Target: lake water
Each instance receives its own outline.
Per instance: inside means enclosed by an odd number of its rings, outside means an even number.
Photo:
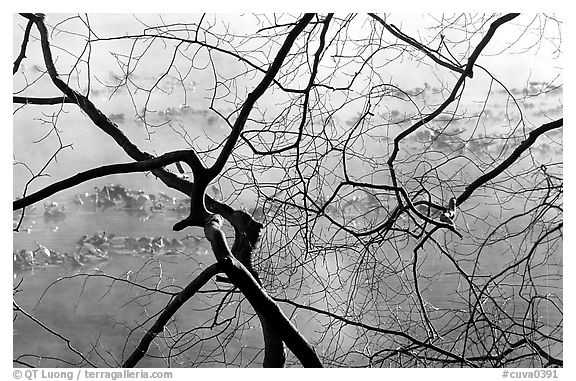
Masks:
[[[184,246],[154,250],[111,247],[105,259],[87,255],[80,265],[72,259],[56,264],[14,269],[14,285],[19,285],[14,300],[26,311],[69,340],[74,348],[85,354],[98,366],[116,366],[124,361],[144,334],[139,325],[152,320],[171,298],[157,291],[177,292],[215,259],[200,228],[174,233],[171,227],[185,215],[175,210],[178,204],[165,203],[165,209],[127,212],[120,204],[104,210],[85,199],[84,205],[77,205],[75,195],[93,194],[94,188],[113,183],[158,196],[162,192],[171,197],[180,197],[150,175],[132,174],[93,180],[44,201],[66,206],[64,221],[45,220],[42,202],[29,210],[19,233],[13,233],[13,251],[37,250],[40,246],[69,256],[82,250],[81,237],[98,234],[115,235],[117,246],[129,239],[149,241],[161,237],[163,242],[182,241]],[[204,292],[198,294],[181,309],[162,339],[157,340],[139,366],[223,366],[214,358],[223,358],[239,366],[258,366],[262,356],[262,340],[259,322],[246,302],[236,294]],[[159,154],[172,150],[186,148],[207,149],[226,136],[227,128],[208,108],[209,80],[198,79],[197,83],[188,83],[186,96],[180,91],[175,77],[169,76],[163,86],[173,89],[171,96],[151,100],[148,122],[154,124],[172,123],[146,134],[127,93],[93,83],[92,99],[142,150]],[[487,158],[480,153],[488,150],[501,160],[520,139],[520,133],[502,127],[515,124],[505,119],[513,114],[507,95],[501,93],[489,100],[478,131],[475,121],[450,121],[449,135],[435,136],[449,121],[433,123],[410,138],[402,148],[398,162],[426,149],[430,152],[419,156],[419,164],[442,160],[446,151],[477,155],[474,159]],[[268,280],[273,290],[282,290],[277,283],[292,282],[291,277],[300,277],[298,300],[320,308],[330,301],[335,313],[347,312],[347,301],[370,301],[370,295],[350,295],[346,289],[355,264],[361,256],[365,266],[410,264],[412,247],[408,246],[396,253],[396,247],[384,246],[365,256],[345,250],[333,256],[320,253],[308,267],[313,273],[299,275],[297,267]],[[99,165],[126,162],[130,159],[75,108],[66,106],[66,112],[58,114],[58,125],[64,144],[74,144],[58,154],[58,161],[47,168],[51,176],[39,178],[30,184],[27,194],[73,174]],[[21,314],[17,315],[13,327],[14,357],[34,366],[52,367],[78,364],[79,359],[61,339]],[[59,146],[51,124],[39,121],[46,118],[46,108],[30,106],[14,115],[14,159],[26,163],[36,172]],[[456,306],[462,285],[449,260],[431,249],[421,256],[421,289],[438,324],[451,324],[442,317],[443,310]],[[400,277],[380,277],[363,271],[355,281],[365,284],[376,300],[386,300],[378,314],[361,317],[372,324],[386,326],[394,318],[402,318],[404,323],[419,320],[416,312],[402,309],[414,305],[413,295],[398,295],[397,290],[409,290]],[[316,316],[283,304],[284,311],[308,339],[318,343],[317,352],[338,353],[341,343],[352,344],[359,332],[352,326],[343,327],[322,316]],[[468,207],[472,212],[459,220],[470,234],[462,243],[448,233],[437,238],[461,255],[458,259],[465,270],[472,271],[476,258],[467,255],[484,237],[488,219],[492,223],[502,217],[502,211],[485,209],[478,203]],[[516,170],[519,174],[525,167],[562,161],[562,130],[543,136]],[[512,240],[495,243],[483,252],[478,262],[483,273],[496,273],[519,254],[512,248],[529,247],[530,242]],[[531,274],[535,277],[548,275],[542,290],[562,295],[562,247],[551,246],[550,252],[537,252],[538,260],[544,263]],[[562,89],[534,100],[528,97],[521,105],[534,125],[562,115]],[[392,136],[406,126],[391,124],[371,130],[371,139],[359,139],[357,147],[367,147],[367,153],[385,157],[390,151]],[[353,173],[363,173],[376,183],[387,183],[386,170],[350,159]],[[20,197],[29,177],[28,169],[21,165],[14,165],[13,197]],[[340,131],[352,127],[356,121],[355,109],[339,112],[333,120]],[[374,112],[400,119],[406,110],[401,102],[384,104]],[[231,203],[234,208],[255,207],[254,194],[241,191]],[[554,308],[543,308],[539,319],[561,327],[562,315]],[[482,92],[466,99],[467,111],[474,113],[486,98]],[[422,174],[423,166],[402,165],[402,176],[412,179]],[[471,178],[480,174],[470,162],[459,174]],[[392,338],[370,339],[365,346],[386,346]],[[503,212],[508,215],[527,207],[520,201],[509,203],[514,209]],[[265,258],[261,264],[264,270],[274,272],[275,261]],[[231,181],[220,183],[224,195],[233,194]],[[211,282],[204,290],[228,289],[226,284]],[[270,253],[282,254],[284,246],[266,246]],[[345,217],[350,224],[362,224],[362,217]],[[448,172],[460,165],[457,160],[442,167]],[[185,339],[171,337],[172,332],[189,332]],[[205,339],[211,332],[226,332],[217,339]],[[522,313],[525,306],[518,302],[509,309]],[[464,145],[472,133],[483,138]],[[553,343],[551,352],[562,353],[561,344]],[[510,288],[494,289],[505,299]],[[102,72],[100,77],[109,82],[114,73]],[[148,67],[142,77],[159,75]],[[317,292],[325,284],[330,284],[329,293]],[[162,358],[169,346],[173,360]],[[274,180],[274,174],[268,172],[261,180]],[[344,203],[354,195],[351,191],[340,200]],[[316,226],[327,234],[332,234],[327,226]],[[355,365],[354,356],[348,356],[346,364]],[[52,86],[40,83],[40,93]],[[193,143],[182,136],[200,137]],[[281,243],[295,238],[278,236]],[[136,103],[141,106],[143,96],[140,92]],[[519,278],[510,277],[510,283],[518,284]],[[288,253],[287,258],[298,258],[297,253]],[[427,99],[429,105],[438,100]],[[46,136],[41,144],[33,144]]]
[[[83,262],[81,267],[69,262],[51,265],[43,265],[30,269],[15,268],[14,283],[20,285],[15,299],[18,304],[53,330],[66,336],[77,350],[87,355],[100,366],[116,366],[126,359],[143,334],[141,329],[131,330],[154,316],[169,300],[169,296],[151,293],[127,281],[175,293],[187,284],[200,270],[215,261],[207,242],[199,229],[176,233],[171,230],[173,224],[186,215],[185,200],[164,203],[163,209],[133,212],[125,209],[121,203],[107,209],[95,206],[89,195],[95,192],[89,186],[77,188],[85,205],[79,205],[74,195],[58,195],[46,201],[66,205],[64,221],[52,221],[44,218],[45,207],[40,204],[28,212],[19,233],[14,234],[14,250],[37,250],[39,245],[58,252],[71,254],[79,251],[82,246],[79,242],[84,235],[115,235],[116,247],[108,247],[108,256],[104,261],[97,258]],[[79,359],[67,349],[66,343],[20,314],[14,322],[14,357],[36,366],[67,366],[64,362],[51,360],[50,355],[74,363]],[[449,259],[432,251],[423,252],[421,274],[422,295],[434,309],[452,308],[461,279],[454,273]],[[244,300],[242,315],[227,311],[240,328],[227,339],[226,354],[240,366],[257,366],[261,358],[262,339],[258,321]],[[151,347],[149,354],[139,365],[153,367],[190,365],[204,360],[220,350],[213,340],[201,346],[192,343],[203,335],[193,335],[185,342],[174,346],[185,353],[169,361],[160,357],[167,343],[159,343]],[[320,284],[334,278],[345,278],[346,269],[359,259],[344,252],[339,255],[316,260],[316,277],[304,278],[299,295],[317,295],[307,299],[310,304],[322,307],[324,302],[314,289]],[[209,326],[214,318],[215,294],[203,293],[197,295],[182,308],[172,329],[193,331],[201,326]],[[484,272],[496,272],[514,258],[509,249],[510,241],[500,245],[496,244],[484,251],[480,264]],[[330,338],[321,339],[316,328],[329,323],[326,317],[313,317],[304,311],[292,317],[308,339],[325,342],[326,350],[330,349]],[[185,244],[173,250],[124,249],[125,238],[156,238],[161,236],[166,243],[176,239]],[[389,304],[400,306],[407,302],[392,292],[403,286],[398,280],[366,278],[375,291],[389,296]],[[550,259],[550,274],[559,273],[548,281],[549,291],[561,295],[562,247],[555,247]],[[463,255],[462,268],[471,272],[473,261],[465,259],[467,240],[457,243],[448,233],[445,238],[450,245],[461,245],[455,250]],[[411,247],[396,260],[380,255],[393,247],[376,251],[372,260],[411,263]],[[349,297],[365,298],[365,295],[351,296],[343,289],[328,296],[333,300],[340,300],[342,305]],[[543,317],[553,325],[563,317],[551,308],[549,316]],[[480,238],[485,228],[477,221],[472,228]],[[379,316],[363,317],[373,323],[389,314],[383,311]],[[240,302],[236,294],[225,308],[232,309]],[[213,282],[204,288],[211,291],[224,285]],[[44,354],[42,359],[27,358],[26,353]],[[548,275],[540,266],[532,276]],[[355,330],[346,326],[341,333],[349,332],[352,338]],[[222,364],[208,361],[203,366],[218,366]],[[404,318],[415,319],[411,312]],[[284,305],[288,316],[292,309]],[[497,254],[499,250],[508,255]],[[193,350],[184,350],[193,345]],[[522,309],[518,303],[515,308]]]
[[[83,263],[79,268],[68,263],[15,271],[14,284],[20,284],[15,300],[24,309],[39,319],[51,329],[66,336],[77,350],[87,355],[99,366],[116,366],[127,358],[144,333],[137,325],[152,318],[170,300],[168,295],[154,295],[131,284],[115,282],[108,276],[129,280],[151,287],[164,287],[173,292],[186,285],[201,269],[215,261],[200,229],[176,233],[171,228],[184,214],[175,210],[180,200],[154,212],[136,213],[125,210],[120,204],[105,210],[96,207],[86,196],[84,205],[77,205],[75,195],[93,194],[95,187],[102,188],[105,184],[113,183],[158,196],[161,192],[171,197],[181,197],[156,180],[140,174],[94,180],[46,200],[65,206],[66,220],[56,222],[43,220],[44,208],[41,202],[28,212],[20,233],[13,233],[14,250],[37,250],[39,244],[54,251],[71,254],[78,251],[81,237],[101,232],[118,237],[178,239],[182,241],[190,234],[201,240],[190,246],[172,253],[112,251],[106,260]],[[200,363],[204,366],[222,366],[217,362],[211,362],[209,354],[216,353],[222,356],[221,347],[214,340],[202,342],[207,329],[195,336],[194,329],[211,326],[222,293],[216,294],[197,294],[179,313],[172,329],[192,332],[183,343],[159,342],[152,346],[148,355],[139,365],[152,367],[175,366],[190,366]],[[70,364],[52,360],[51,355],[77,364],[78,358],[67,347],[66,343],[20,314],[14,322],[14,357],[36,366],[66,366]],[[258,321],[247,304],[234,295],[232,301],[225,303],[226,314],[238,328],[233,334],[226,335],[225,355],[239,366],[257,366],[261,360],[262,339]],[[426,276],[420,283],[423,296],[434,309],[451,308],[461,281],[446,258],[432,252],[423,255],[420,273]],[[88,139],[82,136],[92,125],[81,131],[69,130],[77,148],[62,156],[61,162],[67,164],[54,167],[53,176],[57,179],[98,164],[127,161],[121,152],[97,148],[108,143],[104,136],[95,134]],[[338,260],[329,256],[315,261],[316,276],[302,277],[301,293],[311,292],[307,302],[322,308],[326,299],[342,307],[352,298],[367,299],[367,295],[350,295],[344,287],[325,296],[316,295],[314,289],[320,284],[338,282],[343,275],[336,270],[344,263],[353,264],[358,258],[343,253]],[[400,309],[365,318],[385,325],[392,316],[412,320],[421,318],[414,312],[401,311],[401,306],[415,302],[394,295],[394,291],[404,286],[399,279],[367,279],[363,281],[381,295],[389,295],[387,303]],[[311,341],[322,343],[317,350],[335,352],[333,341],[315,328],[329,324],[331,320],[301,311],[291,318]],[[413,154],[422,145],[431,144],[431,152],[421,160],[437,160],[443,150],[452,150],[461,140],[450,138],[430,143],[430,133],[413,137],[400,157]],[[513,259],[513,255],[499,256],[498,251],[506,252],[514,244],[508,242],[485,250],[480,261],[483,272],[496,272]],[[543,163],[562,161],[561,134],[541,141],[531,156]],[[547,282],[550,292],[561,295],[562,249],[555,247],[552,256],[550,274],[558,273]],[[378,254],[371,260],[395,263],[410,263],[412,250],[408,246],[397,260]],[[551,325],[560,324],[562,316],[552,307],[548,316],[543,316]],[[479,214],[472,224],[477,236],[482,237],[486,229]],[[160,356],[169,345],[182,352],[169,361]],[[15,197],[23,182],[21,168],[15,168]],[[232,202],[234,207],[253,206],[249,195]],[[121,125],[130,134],[135,134],[139,127],[135,122],[127,121]],[[460,245],[458,251],[466,254],[468,241],[457,243],[448,236],[449,245]],[[160,132],[153,141],[167,145],[160,152],[167,150],[171,139],[160,139]],[[507,148],[495,142],[488,147],[493,153]],[[357,335],[353,327],[341,327],[341,334]],[[405,175],[413,171],[416,175],[421,168],[403,166]],[[389,142],[375,140],[371,144],[390,148]],[[77,152],[89,153],[85,161],[78,160]],[[473,261],[462,261],[464,269],[471,270]],[[361,223],[362,218],[346,217],[350,223]],[[25,357],[28,353],[42,354],[42,359]],[[206,289],[213,290],[223,285],[212,282]],[[38,188],[47,182],[42,179],[32,185]],[[561,345],[554,344],[554,353],[561,353]],[[353,367],[355,359],[349,356],[346,363]],[[292,308],[284,306],[286,314],[291,316]],[[371,171],[360,163],[357,170]],[[386,182],[377,173],[374,181]],[[442,315],[431,313],[443,324]],[[486,209],[478,209],[488,217],[491,213]],[[207,117],[203,115],[192,115],[190,119]],[[15,153],[22,143],[15,141]],[[241,304],[243,313],[234,312]],[[475,154],[486,148],[478,146]],[[380,248],[380,253],[394,248]],[[227,325],[217,325],[214,332]],[[527,158],[524,165],[533,165]],[[209,129],[208,133],[223,133]],[[224,183],[223,193],[229,192]],[[468,176],[475,176],[472,168]]]

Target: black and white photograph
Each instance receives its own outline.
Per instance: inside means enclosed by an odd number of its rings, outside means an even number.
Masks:
[[[434,11],[388,12],[383,4],[373,4],[373,11],[305,13],[316,6],[288,12],[229,11],[202,13],[191,6],[189,12],[23,13],[12,13],[12,143],[12,247],[12,356],[13,380],[111,378],[117,373],[99,374],[97,368],[120,372],[117,379],[146,378],[145,369],[155,369],[155,378],[170,379],[171,368],[322,368],[449,369],[498,368],[495,379],[518,378],[561,379],[564,364],[563,211],[563,72],[567,13],[549,11],[509,13],[487,9],[471,12],[439,7]]]

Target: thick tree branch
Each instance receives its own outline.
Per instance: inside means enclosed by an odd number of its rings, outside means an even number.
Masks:
[[[233,256],[228,247],[224,234],[221,229],[222,220],[219,216],[215,215],[207,219],[204,228],[205,234],[211,244],[214,253],[223,270],[227,276],[240,290],[250,303],[257,313],[262,315],[265,319],[273,325],[274,330],[281,338],[292,352],[300,361],[304,367],[323,367],[313,348],[292,324],[275,301],[271,298],[242,263]]]
[[[471,196],[474,191],[487,182],[495,178],[518,160],[522,153],[532,146],[539,136],[549,131],[563,126],[563,118],[562,118],[543,125],[530,132],[528,138],[521,143],[503,162],[491,171],[486,173],[478,178],[466,187],[465,191],[457,198],[457,205],[459,206]]]
[[[299,146],[301,142],[305,126],[308,120],[309,104],[310,95],[315,79],[316,79],[321,56],[325,49],[326,37],[329,26],[333,16],[333,14],[328,14],[324,21],[323,20],[324,25],[319,37],[319,45],[315,53],[309,80],[305,89],[303,90],[304,94],[304,98],[302,102],[302,107],[300,123],[299,124],[297,137],[294,142],[286,146],[280,148],[267,151],[263,151],[259,150],[251,143],[249,139],[243,139],[250,147],[255,154],[265,156],[276,155]]]
[[[58,97],[45,98],[31,97],[13,96],[13,103],[22,104],[45,105],[56,105],[64,103],[77,103],[74,99],[64,96]]]
[[[487,33],[483,38],[475,49],[472,54],[468,60],[465,70],[464,74],[469,77],[473,79],[473,67],[476,61],[483,50],[489,42],[493,37],[497,29],[503,24],[512,20],[520,15],[520,13],[510,13],[506,15],[499,18],[491,24]]]
[[[57,31],[76,16],[53,25],[44,24],[44,14],[27,14],[26,32],[22,22],[13,70],[27,80],[23,61],[36,37],[46,69],[42,71],[58,90],[13,96],[14,106],[75,104],[97,127],[114,140],[107,149],[121,148],[129,157],[117,163],[51,180],[48,186],[28,196],[30,182],[37,178],[28,162],[14,161],[16,171],[28,171],[32,176],[13,205],[18,230],[30,205],[91,179],[114,174],[150,171],[169,187],[185,193],[191,200],[189,216],[174,225],[175,230],[201,226],[218,260],[185,287],[170,293],[154,317],[138,324],[138,340],[120,360],[127,367],[138,366],[164,335],[183,306],[211,279],[227,282],[250,303],[262,325],[264,352],[242,350],[231,360],[224,346],[255,315],[239,321],[242,305],[224,307],[226,300],[209,302],[216,315],[193,331],[207,329],[188,345],[180,345],[190,331],[170,328],[170,338],[159,355],[169,359],[177,356],[191,366],[207,364],[251,365],[263,356],[263,367],[284,367],[287,346],[304,366],[348,366],[351,360],[360,366],[512,366],[532,361],[543,366],[561,366],[562,297],[558,292],[561,280],[562,205],[561,106],[537,110],[524,110],[515,97],[522,91],[509,90],[491,74],[480,112],[467,110],[466,83],[501,32],[523,26],[511,25],[496,33],[499,27],[516,21],[517,14],[489,16],[445,15],[430,27],[442,34],[441,48],[424,44],[377,15],[336,17],[305,15],[280,17],[256,16],[260,31],[245,34],[208,17],[146,26],[142,34],[98,39],[87,16],[84,20],[86,45],[60,45]],[[135,110],[141,109],[134,90],[148,94],[144,110],[159,125],[182,121],[180,128],[169,125],[191,147],[197,137],[204,149],[175,151],[160,155],[142,149],[123,126],[112,121],[78,87],[85,76],[91,89],[94,41],[133,39],[129,52],[113,52],[124,75],[113,91],[128,89],[117,101],[131,101]],[[443,78],[420,91],[388,83],[381,69],[406,61],[427,62],[455,75],[448,85]],[[186,125],[207,116],[189,95],[195,88],[191,78],[204,81],[202,87],[211,94],[209,107],[228,128],[219,142],[194,136],[202,127]],[[558,97],[556,80],[545,74],[526,82],[525,98]],[[157,79],[139,73],[154,56],[158,42],[167,50],[176,41],[174,55]],[[321,340],[333,343],[317,354],[288,313],[301,314],[303,309]],[[510,151],[493,159],[493,139],[477,132],[504,113],[506,123],[498,128]],[[43,258],[40,243],[37,251],[14,249],[15,265],[24,268],[63,260],[59,255]],[[160,113],[147,103],[157,96],[170,96],[160,104],[177,105],[176,97],[184,96],[183,108],[171,107]],[[543,126],[539,121],[518,138],[517,114],[521,121],[552,115]],[[493,189],[491,201],[462,209],[482,188]],[[536,30],[531,22],[518,38],[531,35],[556,45],[553,35]],[[468,287],[454,289],[453,295],[430,295],[431,289],[464,282]],[[497,275],[485,267],[485,253],[499,253]],[[239,60],[232,71],[221,65],[221,53]],[[222,217],[234,228],[234,243],[223,234]],[[214,200],[206,189],[216,178],[226,194],[216,190]],[[528,154],[532,151],[539,157],[555,158],[541,168]],[[535,148],[542,134],[549,134],[554,143]],[[72,68],[60,67],[61,53],[74,61]],[[357,32],[358,21],[371,23],[374,29]],[[246,209],[237,210],[219,201],[245,203]],[[442,242],[432,236],[442,229],[450,230]],[[478,230],[465,222],[467,216],[477,217]],[[422,255],[427,247],[439,252],[439,258]],[[467,56],[455,58],[447,49],[452,46]],[[552,309],[543,325],[538,318],[544,309]],[[505,283],[511,292],[488,292]],[[184,175],[183,161],[193,170],[189,179]],[[313,298],[307,303],[297,304],[298,295]],[[205,343],[219,350],[204,353]],[[78,65],[87,65],[87,72],[77,73]],[[267,293],[284,296],[284,304]],[[365,347],[365,340],[384,345]],[[506,305],[521,306],[511,314]],[[25,89],[43,85],[34,80]],[[205,127],[217,127],[207,117]],[[261,233],[265,250],[258,250]],[[537,261],[536,253],[551,260]],[[207,356],[195,357],[196,348]],[[471,264],[465,272],[461,261]],[[170,172],[172,162],[179,168]]]
[[[23,13],[22,16],[34,22],[39,30],[42,50],[45,64],[50,77],[55,86],[68,98],[73,100],[92,121],[97,126],[108,135],[133,159],[137,161],[149,160],[155,158],[150,154],[142,151],[105,115],[86,97],[71,88],[60,78],[54,65],[47,31],[42,14]],[[193,184],[162,168],[156,168],[151,172],[169,187],[178,190],[191,197],[191,216],[176,224],[173,230],[181,230],[188,226],[201,226],[204,217],[208,214],[204,201],[212,212],[218,213],[226,217],[232,213],[229,208],[205,194],[205,188],[211,179],[206,176],[204,171],[200,173],[194,173],[194,182],[201,182],[197,184]]]
[[[249,214],[243,211],[234,211],[230,217],[229,220],[234,228],[235,234],[234,243],[231,252],[251,274],[259,285],[261,285],[260,278],[253,265],[253,256],[254,252],[258,246],[263,225],[253,220]],[[286,358],[284,344],[279,334],[277,334],[274,328],[274,323],[266,319],[262,312],[256,311],[261,322],[264,340],[264,356],[263,367],[284,367]]]
[[[35,23],[39,31],[44,61],[49,75],[55,86],[68,98],[72,99],[92,121],[98,127],[112,138],[131,158],[137,161],[148,160],[155,157],[150,154],[142,151],[126,137],[127,136],[86,97],[69,87],[65,82],[61,80],[54,65],[48,35],[43,16],[38,14],[24,13],[22,16],[27,18]],[[183,193],[188,195],[192,195],[192,184],[189,182],[163,169],[159,168],[152,171],[152,173],[162,180],[166,185]]]
[[[314,16],[313,14],[306,14],[296,25],[288,35],[262,80],[248,96],[242,107],[223,148],[212,167],[206,171],[206,176],[200,176],[195,179],[195,194],[191,194],[192,201],[192,205],[201,203],[194,201],[202,199],[208,184],[221,173],[228,159],[232,153],[255,103],[264,93],[280,69],[285,59],[298,36]],[[174,230],[179,231],[184,229],[189,226],[202,226],[208,214],[203,206],[196,206],[195,210],[193,209],[188,217],[174,225]]]
[[[465,70],[460,76],[455,84],[451,93],[447,99],[433,112],[396,136],[394,140],[394,149],[388,160],[388,165],[392,166],[396,158],[399,151],[399,142],[415,131],[420,127],[426,124],[437,117],[439,115],[456,99],[456,96],[465,81],[466,77],[472,78],[473,75],[472,70],[477,59],[484,48],[492,38],[497,28],[503,24],[517,17],[520,14],[508,14],[508,15],[501,17],[492,23],[487,34],[485,35],[468,60]]]
[[[26,50],[29,39],[30,34],[33,23],[33,21],[29,20],[25,29],[20,52],[18,56],[14,62],[13,71],[13,75],[17,72],[22,60],[27,57],[26,56]]]
[[[273,62],[270,66],[262,80],[254,90],[247,98],[243,105],[224,146],[214,165],[210,169],[210,177],[214,178],[221,173],[237,142],[255,103],[264,93],[280,69],[285,59],[298,36],[313,18],[315,14],[306,14],[296,25],[288,35],[282,46],[279,50]]]
[[[563,360],[555,358],[551,354],[547,352],[539,345],[533,340],[527,338],[523,338],[517,342],[510,344],[510,349],[506,352],[511,352],[515,348],[525,345],[529,346],[532,350],[536,351],[540,356],[548,362],[547,366],[556,366],[563,367]]]
[[[167,153],[159,157],[139,162],[115,164],[99,167],[82,172],[68,178],[52,184],[41,190],[23,198],[14,201],[13,206],[13,210],[17,210],[33,204],[58,192],[80,184],[89,180],[114,174],[150,171],[173,163],[179,161],[185,161],[192,167],[195,172],[202,172],[203,167],[196,155],[192,150],[183,150],[181,151],[175,151]]]
[[[187,287],[183,290],[173,299],[169,303],[162,312],[155,323],[144,336],[136,349],[123,365],[123,367],[128,368],[134,367],[145,355],[151,343],[157,335],[163,331],[165,326],[172,317],[180,308],[184,304],[202,288],[212,277],[221,272],[219,263],[214,263],[200,273],[196,278],[189,283]]]

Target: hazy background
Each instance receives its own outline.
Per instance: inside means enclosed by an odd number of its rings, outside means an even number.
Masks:
[[[99,165],[131,161],[125,154],[72,105],[67,105],[58,123],[62,130],[65,143],[74,143],[74,150],[64,150],[59,156],[60,164],[49,168],[50,178],[34,182],[30,191],[37,190],[51,182]],[[113,229],[120,235],[151,235],[160,230],[170,235],[170,228],[176,220],[174,216],[163,215],[149,221],[137,222],[120,213],[95,215],[70,212],[70,216],[55,233],[38,221],[36,231],[14,238],[14,249],[30,247],[40,238],[44,244],[51,243],[60,250],[73,250],[75,241],[82,234],[89,234],[104,229]],[[151,142],[142,138],[142,128],[133,118],[133,107],[126,93],[117,93],[111,99],[109,90],[101,84],[92,83],[92,102],[108,115],[124,115],[123,120],[117,122],[121,128],[142,150],[159,154],[186,146],[167,130],[158,131]],[[76,334],[80,337],[89,329],[96,327],[107,334],[102,340],[109,340],[112,347],[117,345],[106,310],[114,311],[117,307],[113,302],[95,312],[85,303],[65,321],[56,313],[71,307],[56,302],[70,298],[77,300],[77,290],[71,288],[51,290],[53,299],[44,302],[45,310],[39,312],[46,320],[58,316],[52,323],[65,329],[71,323],[78,325]],[[530,60],[511,55],[508,59],[483,57],[478,62],[499,76],[509,88],[521,91],[527,88],[526,77],[532,82],[545,82],[554,78],[560,71],[558,65],[562,60],[550,61],[539,58]],[[42,106],[32,106],[14,116],[12,149],[17,158],[36,168],[41,165],[54,145],[46,144],[46,152],[29,143],[46,134],[47,127],[33,120],[41,117]],[[135,189],[144,189],[151,194],[162,191],[178,196],[159,181],[137,174],[110,177],[92,181],[50,198],[66,204],[74,193],[90,192],[94,186],[117,182]],[[141,26],[131,17],[124,14],[91,15],[92,28],[103,33],[100,37],[141,31]],[[123,46],[105,42],[96,44],[93,52],[92,71],[105,83],[113,81],[117,65],[107,52]],[[222,139],[227,132],[221,124],[209,121],[210,116],[199,112],[187,116],[185,120],[191,131]],[[412,71],[420,69],[405,66],[391,71],[406,88],[422,87],[433,79],[426,75],[412,75]],[[196,90],[188,94],[187,102],[196,110],[206,109],[209,79],[200,76],[194,80]],[[66,270],[51,269],[37,274],[29,280],[26,291],[33,295],[57,277],[65,274]],[[130,257],[103,264],[102,269],[119,274],[144,263],[142,258]],[[155,100],[155,107],[159,111],[182,104],[183,94],[176,88],[170,97]],[[537,105],[542,109],[562,114],[562,92]],[[35,64],[40,64],[37,46],[30,44],[28,58],[23,61],[23,70],[33,72]],[[467,86],[467,90],[481,101],[484,89],[481,78],[482,72],[477,70],[478,77]],[[27,177],[17,168],[13,173],[13,198],[19,196]],[[163,58],[160,69],[153,64],[141,67],[139,76],[153,78],[163,70],[166,62]],[[401,16],[394,23],[402,25],[407,33],[421,22],[420,16],[413,18]],[[34,95],[59,94],[49,82],[36,87]],[[497,53],[507,38],[503,32],[493,41],[489,52]],[[19,33],[14,33],[13,57],[17,56],[20,44]],[[184,279],[191,274],[186,272],[178,273],[178,266],[168,266],[176,276]],[[141,21],[153,23],[159,17],[154,15],[139,15]],[[24,24],[19,16],[14,16],[14,31]],[[48,23],[55,23],[63,18],[58,15],[50,15]],[[22,340],[16,331],[15,342],[23,346],[31,344]],[[211,257],[198,256],[193,260],[210,263]],[[43,349],[51,345],[50,341],[38,340]],[[172,16],[166,16],[163,21],[170,22]],[[220,62],[225,66],[234,62]],[[508,66],[496,62],[510,62]],[[71,37],[70,46],[75,46]],[[81,218],[90,216],[90,221]],[[88,322],[85,326],[77,322]],[[96,46],[103,46],[101,52]],[[472,101],[469,107],[476,107]]]

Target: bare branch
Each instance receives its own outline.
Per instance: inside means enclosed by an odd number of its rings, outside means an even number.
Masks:
[[[33,204],[58,192],[80,184],[89,180],[114,174],[150,171],[180,161],[185,161],[192,167],[194,172],[201,175],[204,168],[194,152],[190,150],[170,152],[156,158],[130,163],[114,164],[100,167],[88,170],[58,182],[56,182],[37,192],[20,199],[14,201],[13,206],[13,210],[17,210]]]
[[[130,368],[137,365],[147,352],[150,345],[156,336],[163,331],[166,324],[180,308],[185,303],[199,291],[212,277],[221,272],[219,263],[217,263],[211,265],[204,270],[188,284],[188,286],[174,297],[162,312],[154,324],[144,336],[138,346],[129,358],[124,362],[123,367]]]
[[[289,348],[300,361],[304,367],[323,367],[313,348],[287,318],[277,304],[258,283],[246,268],[233,256],[228,247],[224,234],[220,228],[222,224],[222,219],[215,215],[214,217],[207,219],[204,229],[206,236],[210,242],[215,255],[222,269],[230,280],[238,287],[251,304],[254,309],[273,325],[275,332],[279,335]]]
[[[66,103],[76,103],[76,101],[70,98],[66,97],[39,98],[35,97],[31,97],[13,96],[13,103],[25,104],[42,105],[56,105]]]
[[[288,54],[297,37],[304,29],[314,16],[314,14],[306,14],[296,25],[287,36],[282,46],[279,50],[273,62],[270,66],[264,77],[258,85],[248,96],[242,107],[238,116],[223,148],[215,163],[210,169],[210,178],[213,179],[220,173],[232,152],[249,116],[254,104],[264,93],[280,69],[284,60]]]
[[[521,143],[503,162],[491,171],[484,174],[467,186],[465,190],[457,199],[457,205],[460,205],[470,197],[473,193],[476,190],[484,184],[495,178],[507,169],[520,158],[523,152],[532,146],[538,137],[545,133],[563,126],[563,118],[542,125],[529,133],[528,138]]]
[[[18,70],[23,59],[26,58],[26,50],[30,35],[31,29],[33,24],[33,20],[29,20],[27,24],[25,29],[24,34],[22,41],[20,52],[18,56],[14,62],[13,70],[13,74],[15,74]]]

